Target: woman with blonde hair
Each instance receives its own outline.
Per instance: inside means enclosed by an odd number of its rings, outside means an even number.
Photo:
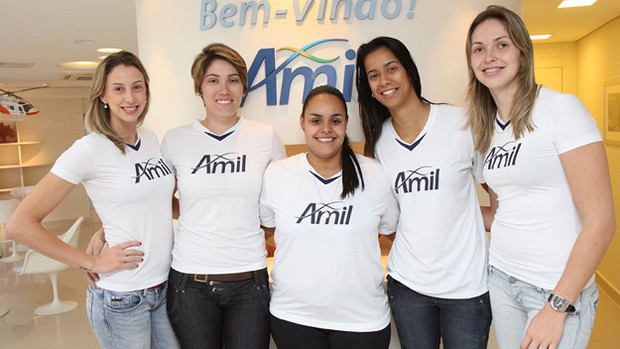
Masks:
[[[162,156],[157,138],[153,132],[139,127],[146,116],[150,95],[148,74],[139,59],[130,52],[122,51],[106,57],[98,66],[90,91],[90,103],[86,117],[86,126],[92,133],[78,140],[60,156],[49,173],[40,181],[17,209],[7,227],[9,237],[64,263],[78,267],[99,277],[87,290],[87,311],[92,328],[103,348],[177,348],[178,344],[166,313],[166,291],[173,239],[172,226],[172,194],[174,179],[168,164]],[[79,183],[83,184],[102,222],[108,247],[95,256],[66,245],[40,223],[68,194]]]
[[[492,200],[499,203],[491,228],[489,286],[495,331],[500,348],[586,348],[593,325],[598,299],[598,290],[594,282],[594,273],[602,259],[615,231],[615,222],[608,167],[605,151],[597,125],[583,104],[575,96],[558,92],[536,84],[534,76],[533,46],[524,23],[516,13],[501,6],[490,6],[474,19],[468,31],[466,49],[469,70],[468,107],[469,124],[473,132],[476,150],[483,154],[483,177],[490,190]]]

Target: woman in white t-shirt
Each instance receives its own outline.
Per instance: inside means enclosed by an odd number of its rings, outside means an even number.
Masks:
[[[387,172],[389,182],[400,204],[401,213],[399,225],[389,257],[387,290],[402,348],[439,348],[441,342],[446,349],[486,349],[491,320],[490,302],[486,283],[487,259],[487,245],[483,220],[475,189],[476,158],[471,132],[466,127],[466,116],[463,109],[444,104],[432,104],[422,96],[422,85],[416,64],[405,45],[395,38],[379,37],[359,46],[357,58],[357,85],[360,113],[366,141],[365,154],[378,160]]]
[[[148,74],[140,61],[133,53],[122,51],[106,57],[97,68],[90,91],[90,103],[86,116],[86,126],[92,133],[78,140],[60,156],[49,173],[39,182],[13,215],[6,230],[9,237],[64,263],[80,268],[99,276],[87,290],[87,311],[92,328],[103,348],[177,348],[178,344],[166,313],[166,291],[173,239],[171,198],[174,185],[174,178],[167,162],[163,159],[157,138],[153,132],[138,127],[146,116],[150,95]],[[41,221],[81,182],[84,186],[102,222],[108,247],[95,256],[91,255],[65,244],[42,226]],[[100,231],[95,239],[103,236]]]
[[[614,213],[607,160],[598,127],[585,107],[576,97],[536,85],[534,75],[534,49],[525,25],[516,13],[501,6],[490,6],[473,20],[468,32],[466,50],[470,77],[468,95],[469,124],[473,130],[476,149],[484,155],[483,172],[484,179],[499,203],[491,228],[489,285],[495,331],[500,348],[586,348],[594,321],[598,299],[598,291],[594,281],[594,273],[602,259],[615,231]]]
[[[387,184],[384,171],[376,161],[354,154],[349,144],[346,133],[348,118],[345,100],[340,91],[330,86],[320,86],[310,92],[304,102],[300,122],[309,151],[271,164],[266,172],[260,201],[262,226],[275,227],[276,248],[272,273],[273,283],[270,308],[272,335],[279,349],[365,349],[387,348],[390,340],[390,313],[386,296],[383,289],[384,272],[380,262],[381,253],[377,233],[392,234],[397,226],[398,206]]]
[[[260,226],[259,213],[259,198],[264,172],[270,162],[285,157],[284,147],[272,127],[240,116],[239,109],[248,86],[247,66],[238,51],[220,43],[205,46],[195,59],[191,71],[196,94],[201,97],[205,107],[205,117],[188,125],[170,130],[162,140],[162,150],[176,176],[180,205],[179,228],[174,243],[168,298],[168,309],[171,322],[183,348],[240,349],[267,349],[269,345],[269,289],[267,269],[265,235]]]

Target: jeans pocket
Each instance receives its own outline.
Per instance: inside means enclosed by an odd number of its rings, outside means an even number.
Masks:
[[[268,310],[269,308],[270,298],[270,294],[269,285],[268,283],[260,282],[261,283],[256,283],[253,285],[256,290],[258,294],[258,298],[261,300],[261,304]]]
[[[595,289],[591,296],[589,300],[591,308],[590,317],[590,329],[592,330],[594,326],[595,319],[597,311],[598,311],[599,297],[599,289],[595,285]]]
[[[104,308],[107,310],[119,313],[129,312],[140,306],[144,298],[136,292],[121,292],[109,291],[105,290],[104,293],[103,304],[104,302]]]

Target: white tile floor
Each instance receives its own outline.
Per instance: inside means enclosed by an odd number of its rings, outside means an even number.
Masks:
[[[61,300],[75,300],[81,305],[76,309],[64,314],[49,316],[38,316],[33,314],[34,309],[38,306],[51,301],[52,293],[49,278],[45,275],[17,276],[11,270],[11,264],[0,264],[0,304],[10,309],[9,313],[0,318],[0,349],[53,349],[82,348],[99,348],[98,343],[90,328],[84,306],[86,281],[83,273],[75,268],[59,273],[59,292]],[[601,294],[600,306],[593,335],[588,349],[613,349],[620,348],[620,306],[602,291]],[[99,227],[98,223],[86,223],[82,226],[81,247],[85,246],[93,231]],[[393,327],[393,338],[390,348],[398,349],[399,347],[395,329]],[[492,335],[488,348],[493,349],[498,348]]]

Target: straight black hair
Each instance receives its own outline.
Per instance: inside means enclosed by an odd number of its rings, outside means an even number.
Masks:
[[[347,135],[345,133],[341,154],[342,179],[343,187],[340,197],[342,200],[348,195],[353,195],[361,183],[362,190],[366,189],[360,165],[355,154],[352,149]],[[302,117],[304,117],[307,104],[315,97],[321,94],[328,94],[336,97],[342,104],[346,113],[346,117],[348,121],[348,115],[346,102],[342,93],[337,88],[327,85],[322,85],[315,88],[309,92],[304,101],[302,108]]]

